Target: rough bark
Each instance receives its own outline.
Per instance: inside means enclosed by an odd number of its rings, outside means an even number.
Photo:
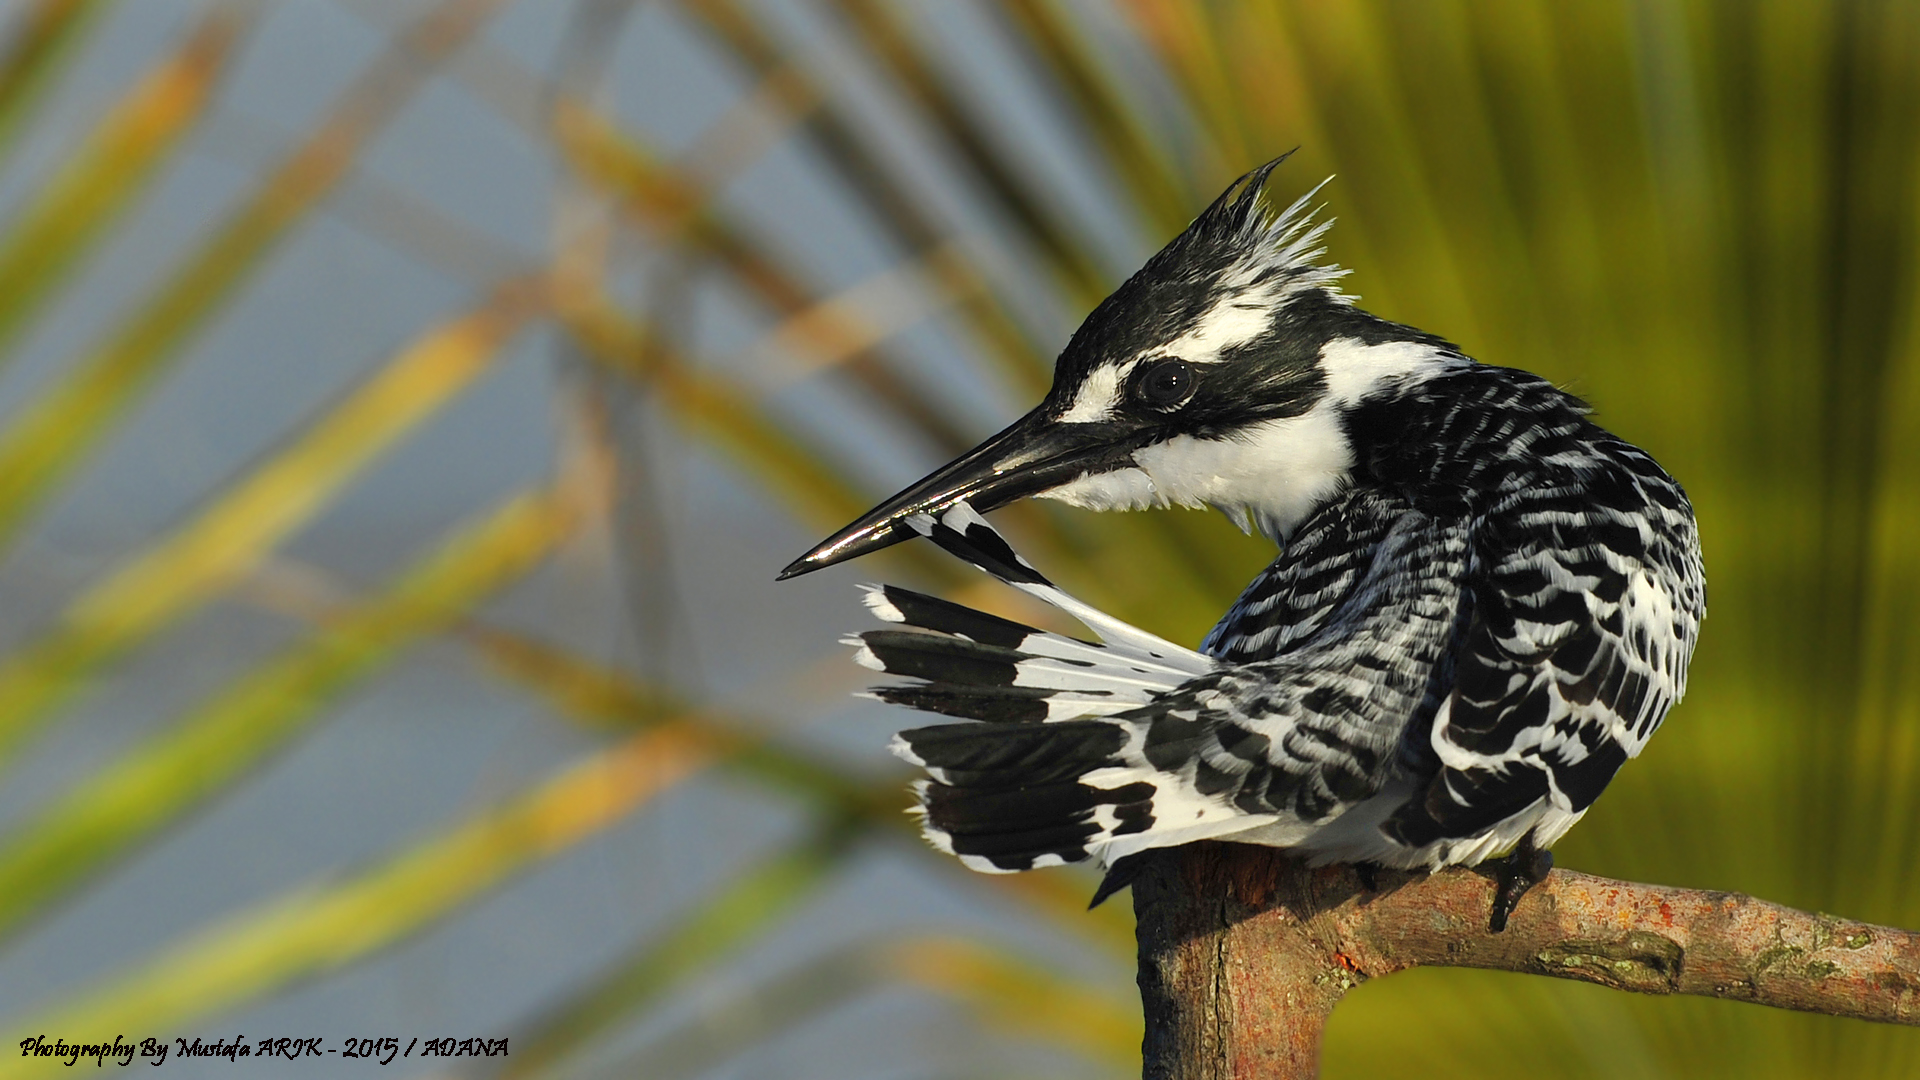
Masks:
[[[1643,885],[1557,870],[1522,899],[1503,934],[1486,929],[1494,885],[1489,872],[1455,868],[1432,875],[1382,871],[1369,886],[1348,866],[1311,869],[1273,849],[1205,842],[1159,855],[1133,883],[1140,954],[1139,978],[1146,1015],[1145,1076],[1150,1080],[1295,1080],[1315,1076],[1324,1021],[1347,990],[1367,979],[1418,966],[1478,967],[1574,979],[1637,992],[1693,994],[1893,1023],[1920,1024],[1920,934],[1791,909],[1739,894]]]

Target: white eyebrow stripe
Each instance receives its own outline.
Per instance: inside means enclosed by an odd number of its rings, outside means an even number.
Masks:
[[[1156,354],[1175,356],[1193,363],[1218,363],[1227,351],[1258,338],[1270,328],[1275,307],[1258,296],[1239,293],[1224,298],[1207,311],[1187,334],[1155,350]]]
[[[1093,370],[1082,384],[1071,407],[1057,419],[1063,423],[1083,423],[1102,422],[1113,419],[1119,402],[1122,385],[1127,374],[1139,361],[1135,360],[1117,365],[1104,365]]]

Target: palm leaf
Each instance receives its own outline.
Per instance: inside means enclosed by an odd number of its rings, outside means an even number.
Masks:
[[[803,119],[807,135],[835,176],[851,190],[903,252],[920,256],[947,248],[951,237],[927,212],[909,183],[863,138],[862,127],[797,64],[790,62],[783,48],[762,24],[730,0],[683,0],[682,8],[759,83],[782,78],[803,87],[811,107]],[[1036,345],[993,286],[992,278],[964,258],[942,258],[935,264],[941,280],[966,316],[969,331],[1014,385],[1031,392],[1045,389],[1046,350]]]
[[[701,1074],[741,1054],[745,1047],[764,1042],[864,995],[908,987],[930,990],[973,1011],[988,1031],[1055,1044],[1124,1073],[1138,1070],[1140,1029],[1130,1004],[1092,987],[1064,980],[1003,950],[952,939],[912,938],[863,942],[835,950],[773,978],[704,1004],[698,1016],[627,1055],[577,1071],[587,1077],[645,1076],[663,1079]]]
[[[163,731],[143,741],[19,825],[0,849],[0,926],[10,930],[136,843],[221,791],[247,770],[320,718],[322,708],[367,677],[395,661],[406,646],[447,627],[501,588],[535,568],[573,526],[576,510],[569,502],[548,495],[515,497],[479,523],[468,526],[399,577],[385,594],[345,611],[305,639],[251,671]]]
[[[0,357],[5,357],[19,332],[110,228],[204,112],[248,20],[234,11],[215,7],[173,54],[140,79],[86,138],[71,158],[41,187],[0,236]]]
[[[502,287],[493,301],[430,332],[402,352],[292,442],[228,488],[193,519],[75,599],[52,630],[0,663],[0,763],[5,761],[91,673],[201,606],[250,571],[272,547],[310,520],[399,438],[419,426],[478,378],[541,302],[537,286],[519,281]]]
[[[0,54],[0,156],[10,149],[40,97],[94,21],[111,5],[107,0],[39,0],[16,11],[4,56]]]
[[[479,28],[500,0],[443,0],[440,6],[364,71],[337,103],[328,119],[183,261],[136,310],[0,431],[0,547],[9,542],[40,502],[105,434],[111,424],[179,355],[192,336],[232,299],[248,274],[351,168],[356,154],[422,82],[427,67]]]
[[[1159,234],[1172,235],[1185,227],[1199,202],[1177,161],[1146,122],[1140,102],[1128,99],[1116,75],[1087,40],[1085,28],[1075,24],[1054,0],[999,0],[998,9],[1014,25],[1091,128],[1107,162],[1124,179],[1142,216]]]
[[[1058,222],[1059,214],[1036,198],[1035,186],[962,99],[961,92],[936,65],[888,6],[871,0],[832,0],[832,5],[870,55],[884,66],[908,100],[917,105],[970,171],[998,210],[1008,216],[1015,231],[1034,246],[1079,310],[1092,308],[1114,284],[1076,237]]]
[[[311,886],[229,917],[181,941],[126,974],[18,1024],[17,1030],[161,1030],[214,1014],[302,979],[339,968],[424,928],[535,863],[558,854],[617,821],[708,763],[716,754],[711,742],[686,727],[667,727],[639,734],[569,769],[531,791],[485,811],[340,882]],[[23,1075],[34,1067],[9,1058],[0,1073]]]
[[[646,1076],[651,1080],[668,1080],[705,1075],[742,1055],[852,1002],[895,985],[886,964],[889,942],[863,942],[830,952],[771,978],[740,988],[704,996],[696,1015],[630,1053],[568,1070],[570,1074],[583,1078]]]
[[[695,248],[726,266],[748,290],[788,321],[791,330],[805,334],[804,347],[833,358],[832,370],[847,372],[882,403],[901,414],[953,453],[972,442],[919,388],[901,378],[872,348],[881,337],[845,310],[823,305],[808,285],[745,236],[739,226],[726,219],[702,194],[705,185],[658,162],[645,148],[594,113],[565,98],[554,108],[553,129],[557,149],[582,177],[621,196],[620,204],[666,235]]]
[[[1141,1025],[1133,995],[1068,979],[1007,950],[956,938],[908,942],[894,950],[889,961],[898,978],[964,1002],[990,1025],[1027,1036],[1060,1042],[1092,1059],[1127,1069],[1138,1068]]]
[[[595,730],[620,730],[659,722],[663,716],[692,715],[707,731],[736,747],[726,767],[750,781],[806,802],[812,815],[831,822],[858,821],[864,825],[904,833],[913,825],[902,812],[904,785],[888,781],[879,785],[773,740],[751,735],[770,726],[711,707],[695,711],[694,706],[624,673],[493,627],[469,626],[463,632],[499,674],[533,691],[557,713]],[[1117,902],[1090,913],[1085,908],[1094,884],[1085,876],[1026,875],[982,877],[961,871],[948,859],[939,859],[939,866],[975,886],[988,888],[1116,955],[1129,955],[1134,947],[1130,910]]]
[[[675,418],[743,465],[749,473],[763,478],[769,489],[805,518],[829,529],[857,517],[873,503],[872,497],[860,493],[845,478],[845,470],[776,417],[758,406],[754,392],[717,374],[692,369],[673,347],[610,305],[590,297],[569,296],[559,313],[559,320],[592,359],[649,386],[667,402]],[[932,576],[951,578],[956,571],[943,560],[929,558],[916,544],[902,552]]]
[[[490,1074],[505,1078],[529,1077],[561,1070],[567,1060],[631,1019],[633,1015],[790,917],[844,863],[851,833],[844,822],[832,822],[779,854],[762,861],[716,893],[702,899],[699,909],[678,919],[592,981],[553,1005],[548,1015],[514,1026],[522,1044],[507,1064]]]

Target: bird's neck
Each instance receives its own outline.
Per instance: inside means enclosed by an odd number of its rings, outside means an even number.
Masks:
[[[1393,432],[1391,422],[1410,423],[1410,412],[1432,412],[1441,406],[1423,387],[1479,367],[1445,342],[1378,319],[1356,309],[1326,307],[1316,328],[1326,335],[1314,361],[1324,381],[1324,394],[1304,413],[1248,425],[1224,439],[1179,438],[1136,452],[1140,473],[1162,502],[1191,506],[1212,505],[1245,529],[1257,529],[1284,547],[1296,527],[1354,485],[1383,482],[1377,468],[1380,452],[1388,438],[1417,443],[1417,435]]]
[[[1404,493],[1416,506],[1436,510],[1467,505],[1522,464],[1542,459],[1541,440],[1561,440],[1590,428],[1584,403],[1536,375],[1517,370],[1469,363],[1455,366],[1359,401],[1345,413],[1344,426],[1353,460],[1352,480]]]

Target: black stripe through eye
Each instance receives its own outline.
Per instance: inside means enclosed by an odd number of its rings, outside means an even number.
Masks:
[[[1195,386],[1195,374],[1190,364],[1177,358],[1162,358],[1147,362],[1135,380],[1135,395],[1142,403],[1152,408],[1164,410],[1182,405],[1192,394]]]

